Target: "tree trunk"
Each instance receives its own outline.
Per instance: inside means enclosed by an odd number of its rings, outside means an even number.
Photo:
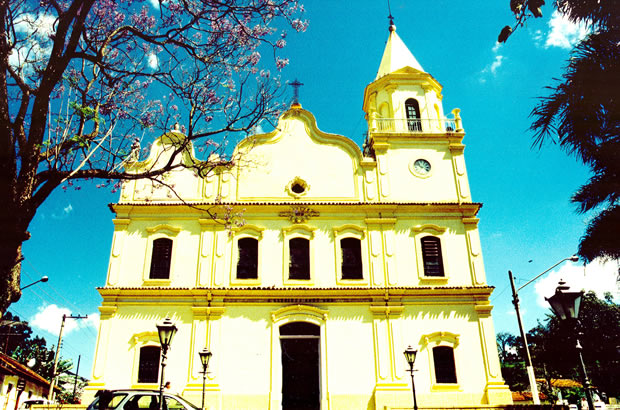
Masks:
[[[0,317],[4,314],[7,308],[13,303],[18,301],[21,297],[20,284],[20,280],[22,253],[21,254],[22,243],[11,238],[5,238],[0,241]]]

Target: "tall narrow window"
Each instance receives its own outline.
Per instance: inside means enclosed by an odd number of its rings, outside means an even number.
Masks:
[[[405,105],[407,121],[408,130],[411,132],[418,132],[422,131],[420,116],[420,112],[418,100],[411,98],[405,101]]]
[[[432,236],[427,236],[421,239],[422,254],[424,267],[424,276],[444,276],[444,271],[442,259],[440,239]]]
[[[282,409],[309,410],[320,410],[320,379],[319,356],[320,327],[311,323],[299,322],[291,322],[280,327],[280,342],[282,353]]]
[[[457,383],[454,354],[453,349],[454,348],[446,346],[438,346],[433,348],[433,358],[434,362],[436,383]]]
[[[310,268],[309,245],[309,240],[302,238],[294,238],[289,241],[290,258],[289,267],[289,279],[295,279],[310,280]]]
[[[138,374],[138,383],[157,383],[159,374],[160,346],[145,346],[140,349],[139,365]]]
[[[242,238],[238,240],[237,279],[258,279],[258,274],[257,268],[258,266],[258,240],[253,238]]]
[[[361,241],[356,238],[344,238],[340,240],[341,247],[342,259],[341,263],[342,279],[363,279],[361,251]]]
[[[153,246],[151,264],[149,279],[169,279],[170,275],[170,267],[173,241],[166,238],[160,238],[153,241]]]

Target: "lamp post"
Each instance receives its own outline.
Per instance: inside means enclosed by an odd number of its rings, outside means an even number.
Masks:
[[[49,280],[48,276],[42,276],[40,279],[23,287],[20,288],[20,291],[32,286],[40,282],[45,283],[43,282],[47,282]]]
[[[166,318],[164,321],[156,325],[158,332],[160,342],[161,350],[161,368],[160,381],[159,404],[159,410],[163,410],[163,401],[164,379],[164,370],[166,363],[166,355],[171,343],[174,336],[177,330],[177,328],[170,318]]]
[[[418,410],[414,380],[414,371],[413,367],[417,353],[417,350],[415,350],[410,346],[408,346],[404,353],[406,360],[410,367],[409,371],[411,375],[412,385],[412,389],[414,406],[414,410]]]
[[[211,358],[212,354],[206,347],[201,351],[199,353],[200,358],[202,365],[203,370],[202,372],[203,376],[202,391],[202,404],[201,408],[204,410],[205,406],[205,389],[207,370],[210,358]]]
[[[533,403],[537,405],[540,404],[540,401],[532,362],[526,335],[524,331],[519,306],[518,290],[519,291],[539,278],[546,273],[565,261],[569,260],[573,262],[578,261],[578,257],[574,255],[572,256],[561,260],[532,279],[517,289],[515,285],[513,274],[510,270],[508,271],[513,297],[513,304],[515,308],[518,324],[526,355],[526,368],[528,376]]]
[[[552,309],[558,318],[563,321],[578,320],[579,310],[584,291],[576,292],[568,292],[569,287],[564,281],[560,281],[553,296],[544,299],[550,304]],[[588,377],[582,354],[583,349],[578,338],[576,340],[576,347],[579,358],[588,406],[590,410],[594,410],[594,406],[590,388],[590,381]]]

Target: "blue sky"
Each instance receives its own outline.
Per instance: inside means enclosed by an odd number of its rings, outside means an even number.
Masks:
[[[460,107],[465,131],[465,154],[473,200],[482,203],[480,230],[488,284],[497,287],[491,299],[496,330],[517,334],[518,328],[511,303],[507,270],[513,270],[519,286],[562,259],[574,253],[588,217],[576,214],[569,196],[588,178],[588,170],[550,144],[540,150],[531,149],[528,114],[553,78],[560,77],[572,44],[582,32],[553,14],[551,5],[543,8],[544,18],[531,21],[512,36],[506,45],[498,46],[495,41],[502,26],[513,22],[507,0],[414,2],[403,0],[391,0],[391,7],[399,35],[423,67],[443,85],[444,112]],[[61,354],[76,361],[81,354],[80,374],[89,377],[96,342],[97,310],[101,300],[95,288],[105,283],[113,229],[111,213],[106,205],[117,200],[119,195],[84,183],[80,191],[56,191],[39,210],[30,228],[33,238],[24,244],[23,286],[47,274],[51,281],[28,288],[19,302],[10,307],[10,311],[29,321],[38,334],[55,345],[62,313],[90,315],[90,320],[68,321]],[[281,74],[285,80],[299,79],[304,85],[300,91],[300,103],[315,115],[320,130],[350,137],[361,145],[366,126],[362,106],[363,88],[375,78],[388,34],[387,6],[383,1],[361,0],[353,2],[308,0],[304,2],[310,24],[305,34],[289,35],[284,53],[291,63]],[[561,276],[575,287],[614,292],[618,302],[618,287],[614,280],[615,263],[605,265],[593,264],[586,269],[580,264],[565,263],[520,293],[525,325],[529,329],[548,312],[542,296],[551,294]]]

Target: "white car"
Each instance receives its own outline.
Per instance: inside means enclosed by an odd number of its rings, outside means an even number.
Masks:
[[[124,389],[122,390],[109,390],[101,391],[95,399],[87,408],[88,410],[159,410],[159,391],[154,390]],[[198,410],[200,409],[188,401],[174,394],[164,393],[164,397],[163,410]],[[104,409],[100,409],[99,405],[102,400],[106,400],[108,402]]]

